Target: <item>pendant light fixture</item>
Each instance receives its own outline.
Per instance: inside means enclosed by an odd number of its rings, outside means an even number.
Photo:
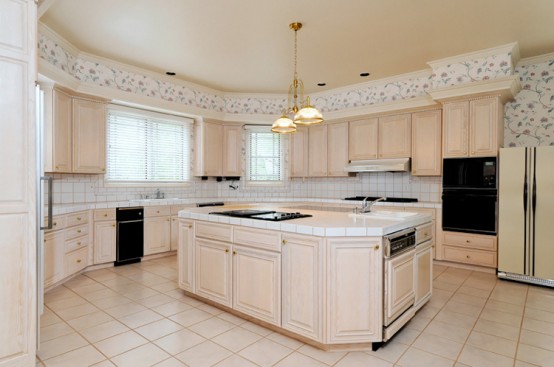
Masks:
[[[282,116],[273,123],[271,131],[278,133],[291,133],[296,131],[297,125],[310,125],[320,123],[324,120],[320,111],[310,104],[310,100],[309,96],[304,100],[304,86],[302,80],[298,77],[297,70],[297,33],[302,27],[302,23],[294,22],[289,25],[290,29],[294,30],[294,76],[292,84],[289,86],[287,107],[283,112]],[[290,116],[294,116],[292,120]]]

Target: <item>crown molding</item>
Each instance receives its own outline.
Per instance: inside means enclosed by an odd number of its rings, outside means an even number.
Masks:
[[[516,75],[512,75],[512,76],[463,84],[431,90],[428,93],[431,97],[434,100],[442,103],[463,98],[465,99],[479,97],[487,95],[499,95],[503,103],[504,103],[513,99],[521,89],[520,78]]]
[[[506,54],[511,53],[512,61],[512,65],[515,65],[519,60],[520,55],[519,51],[519,47],[517,42],[512,43],[508,44],[486,49],[476,51],[454,56],[432,61],[426,63],[433,69],[439,68],[445,66],[457,63],[486,57],[501,54]]]
[[[46,61],[40,57],[38,60],[38,65],[39,81],[41,76],[45,77],[55,83],[73,90],[77,90],[80,86],[81,82],[69,74]]]
[[[554,61],[554,52],[552,53],[546,54],[527,58],[523,59],[521,59],[517,65],[517,67],[529,66],[530,65],[543,63],[547,62]]]

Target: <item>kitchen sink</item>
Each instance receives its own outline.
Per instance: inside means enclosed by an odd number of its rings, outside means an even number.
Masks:
[[[403,220],[419,214],[414,212],[392,211],[371,211],[373,212],[361,213],[353,213],[348,215],[356,217],[362,217],[370,219],[375,219],[398,220]]]

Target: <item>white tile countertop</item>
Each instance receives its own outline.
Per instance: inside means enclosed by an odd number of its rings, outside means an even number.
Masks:
[[[188,208],[179,212],[179,217],[183,218],[235,225],[326,237],[342,237],[381,236],[432,221],[431,216],[427,214],[411,213],[407,211],[399,212],[376,211],[370,214],[355,214],[351,211],[342,211],[338,208],[334,211],[327,210],[323,207],[317,210],[309,209],[302,209],[293,203],[289,205],[284,203],[259,203],[257,204],[246,204],[228,205],[221,207]],[[312,217],[294,219],[282,221],[269,221],[245,218],[239,218],[213,214],[208,213],[239,209],[264,209],[287,212],[295,212],[299,211],[303,214],[311,214]],[[305,204],[304,208],[309,207]]]

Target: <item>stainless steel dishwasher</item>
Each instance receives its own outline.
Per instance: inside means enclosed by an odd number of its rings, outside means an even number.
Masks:
[[[143,207],[125,207],[116,209],[116,221],[117,225],[116,236],[116,260],[113,264],[116,266],[139,262],[144,254],[144,246],[143,242],[144,238],[144,212]]]

